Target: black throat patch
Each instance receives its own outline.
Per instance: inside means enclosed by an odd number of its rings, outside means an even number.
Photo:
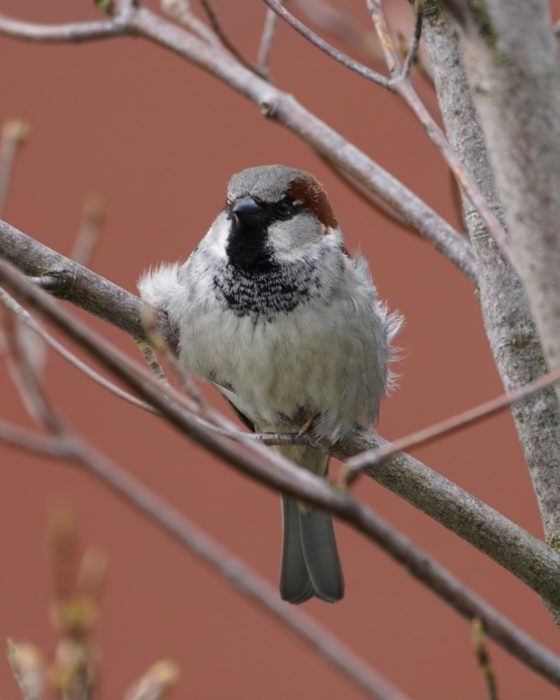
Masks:
[[[260,320],[269,321],[277,314],[290,312],[300,305],[306,303],[321,286],[315,265],[307,263],[287,263],[279,264],[270,259],[266,269],[247,271],[228,263],[221,266],[213,278],[213,285],[217,297],[224,302],[235,315],[240,317],[251,316],[255,322]]]

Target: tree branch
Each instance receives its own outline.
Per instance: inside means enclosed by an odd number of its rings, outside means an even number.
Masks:
[[[549,0],[510,0],[506,3],[489,0],[482,6],[469,0],[467,4],[468,21],[461,39],[464,52],[466,71],[471,85],[473,98],[487,142],[492,144],[489,155],[512,243],[513,255],[527,293],[530,306],[550,368],[560,367],[560,240],[557,232],[560,214],[560,71],[558,64],[556,40],[550,23]],[[554,487],[560,488],[560,478]],[[560,401],[560,387],[556,394]]]
[[[347,486],[354,481],[358,475],[400,452],[422,445],[427,444],[442,436],[452,434],[500,412],[516,403],[520,402],[560,381],[560,368],[545,375],[530,383],[494,398],[467,410],[405,436],[394,441],[392,445],[367,451],[352,458],[347,462],[346,467],[343,471],[342,483]]]
[[[479,270],[479,294],[485,328],[497,367],[506,391],[526,384],[545,373],[547,366],[524,290],[518,277],[504,262],[497,247],[469,200],[463,199],[465,218]],[[485,142],[466,77],[458,38],[446,13],[433,5],[425,17],[424,38],[432,59],[434,79],[447,132],[454,149],[473,173],[497,215],[501,215],[492,172],[487,156]],[[547,540],[555,547],[560,543],[560,486],[556,475],[560,474],[560,412],[554,391],[550,389],[535,397],[513,407],[512,412],[537,496]]]
[[[545,598],[560,601],[560,559],[543,543],[482,502],[410,456],[401,454],[375,467],[370,474],[376,480],[466,540],[506,568]],[[72,285],[63,284],[70,289],[64,298],[88,310],[90,297],[98,297],[100,301],[94,308],[99,315],[136,338],[143,333],[140,318],[140,300],[85,268],[69,261],[72,265]],[[66,268],[67,259],[18,231],[5,222],[0,222],[0,256],[21,265],[24,272],[30,267],[48,273],[50,264],[56,269]],[[373,432],[360,431],[343,444],[318,446],[341,459],[346,459],[361,452],[388,444]],[[125,302],[122,309],[117,308],[122,298]],[[100,306],[102,300],[106,308]]]
[[[30,379],[28,388],[41,407],[42,422],[51,434],[50,440],[60,443],[58,456],[75,463],[110,489],[122,500],[148,518],[184,547],[208,565],[253,602],[292,632],[370,696],[379,700],[408,700],[406,696],[393,686],[324,628],[298,609],[280,601],[275,589],[263,578],[130,474],[86,443],[81,437],[71,431],[63,417],[54,409],[32,368],[29,364],[19,369]],[[56,456],[50,446],[43,453],[38,437],[29,435],[17,445],[50,457]],[[74,680],[78,684],[72,697],[89,697],[93,686],[90,678],[85,679],[79,673]]]
[[[71,23],[56,25],[49,25],[20,21],[0,13],[0,33],[16,38],[43,43],[78,43],[109,38],[127,33],[126,24],[120,16],[109,20]]]
[[[312,148],[380,197],[409,225],[476,283],[476,269],[469,244],[462,236],[413,193],[356,147],[306,109],[292,96],[279,90],[266,81],[232,60],[231,55],[219,47],[211,46],[145,8],[132,9],[127,19],[116,18],[112,22],[113,32],[94,39],[121,33],[140,35],[192,62],[215,76],[259,106],[263,114],[294,133]],[[0,32],[24,39],[40,40],[40,26],[19,22],[15,22],[0,14]],[[66,31],[59,27],[56,32],[45,29],[50,41],[73,41],[76,29],[75,25],[67,25],[71,28]],[[118,33],[113,26],[119,26]]]
[[[406,564],[406,569],[442,597],[463,615],[480,618],[494,639],[509,649],[523,650],[523,657],[532,668],[541,667],[545,657],[546,675],[560,685],[560,659],[540,654],[528,653],[525,637],[478,597],[466,589],[448,572],[389,526],[378,516],[360,504],[347,493],[334,491],[321,479],[296,467],[268,450],[254,446],[252,456],[233,448],[227,442],[204,430],[189,413],[185,412],[174,399],[174,392],[137,368],[115,348],[60,309],[46,293],[34,286],[5,262],[0,261],[0,279],[48,317],[67,335],[83,345],[87,350],[146,400],[153,404],[178,429],[235,467],[267,486],[334,513],[382,547],[398,561]],[[552,589],[554,602],[560,601],[560,594],[557,583],[560,560],[550,557],[556,571]],[[538,545],[529,555],[532,569],[540,568],[536,561],[538,554]],[[500,545],[504,545],[503,536]]]

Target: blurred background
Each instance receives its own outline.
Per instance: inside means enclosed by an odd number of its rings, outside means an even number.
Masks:
[[[310,170],[325,184],[344,231],[349,251],[360,248],[368,259],[382,298],[407,317],[398,342],[403,349],[398,390],[382,406],[380,432],[392,439],[497,395],[502,389],[485,338],[473,285],[417,235],[401,230],[355,196],[293,135],[264,119],[255,106],[194,66],[141,39],[122,38],[81,45],[47,46],[0,38],[1,120],[18,115],[31,122],[31,136],[17,160],[5,218],[17,228],[68,255],[79,228],[84,200],[93,192],[105,199],[107,221],[90,267],[132,292],[141,270],[160,261],[182,259],[193,249],[223,204],[226,182],[232,173],[247,166],[278,162]],[[99,545],[109,554],[109,569],[96,633],[103,664],[98,699],[120,698],[128,684],[158,658],[169,655],[181,665],[182,676],[175,698],[357,698],[361,695],[315,655],[96,482],[70,465],[40,459],[0,445],[0,646],[7,637],[33,641],[51,654],[56,639],[47,614],[52,591],[46,543],[47,508],[60,498],[72,504],[83,542]],[[278,575],[280,540],[280,498],[239,475],[149,415],[117,400],[51,353],[45,376],[50,396],[80,432],[275,583]],[[470,626],[374,546],[341,523],[337,533],[347,581],[347,597],[334,607],[312,601],[304,608],[414,698],[435,700],[485,698],[484,684],[474,661]],[[357,144],[456,226],[448,171],[420,127],[397,98],[337,65],[279,22],[270,65],[275,82]],[[532,488],[509,415],[503,415],[416,452],[420,459],[539,537],[542,533]],[[535,637],[558,652],[560,638],[537,595],[476,550],[370,480],[359,481],[358,496],[443,563],[452,572]],[[265,12],[263,2],[214,0],[215,7],[230,37],[248,58],[255,59]],[[554,698],[558,692],[489,642],[501,698]],[[59,22],[99,17],[91,2],[71,0],[33,1],[1,0],[0,11],[28,20]],[[1,417],[31,426],[2,362],[0,369]],[[139,354],[128,336],[72,308],[73,312],[135,358]],[[394,23],[409,32],[411,17],[406,1],[396,0],[389,6]],[[0,696],[19,697],[7,662],[0,657]],[[341,2],[361,29],[370,30],[364,1]],[[434,114],[438,109],[431,89],[417,77],[418,86]],[[213,403],[227,410],[210,391]]]

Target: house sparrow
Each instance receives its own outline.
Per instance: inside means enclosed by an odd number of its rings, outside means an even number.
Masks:
[[[364,258],[347,254],[333,209],[321,184],[311,174],[279,164],[249,168],[231,177],[225,206],[186,263],[165,264],[145,274],[138,283],[142,299],[167,314],[179,337],[179,359],[184,371],[212,382],[251,429],[264,432],[297,432],[305,428],[317,437],[333,442],[343,439],[359,425],[370,425],[376,421],[380,402],[392,379],[388,368],[391,357],[390,342],[400,326],[401,317],[380,303]],[[314,596],[329,602],[339,601],[344,595],[344,583],[330,515],[307,507],[283,495],[283,540],[280,588],[282,599],[298,604]],[[327,475],[329,456],[309,446],[280,446],[273,448],[297,464],[321,476]]]

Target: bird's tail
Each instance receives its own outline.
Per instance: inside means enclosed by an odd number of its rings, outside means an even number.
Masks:
[[[314,596],[331,603],[340,600],[344,594],[344,581],[336,544],[332,521],[330,514],[312,509],[287,496],[282,496],[283,522],[283,540],[280,582],[280,592],[283,599],[295,604],[303,602]],[[274,448],[283,456],[318,475],[324,476],[327,472],[329,457],[318,450],[304,446],[278,446]]]

